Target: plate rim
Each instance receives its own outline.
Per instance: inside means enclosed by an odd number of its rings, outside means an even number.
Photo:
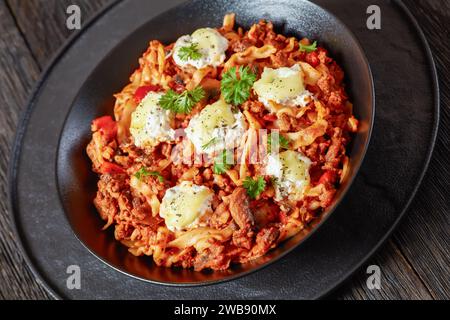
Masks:
[[[15,213],[17,209],[16,198],[16,174],[22,146],[23,138],[31,114],[34,110],[35,100],[51,72],[58,62],[76,41],[80,37],[98,20],[123,0],[112,0],[86,21],[82,29],[78,30],[68,37],[61,46],[52,56],[52,57],[41,72],[39,78],[33,87],[24,105],[24,110],[17,124],[16,131],[14,136],[8,164],[7,175],[7,184],[8,212],[11,219],[13,232],[15,237],[18,241],[16,243],[24,260],[28,268],[39,284],[41,284],[54,299],[60,300],[65,298],[53,288],[49,284],[33,262],[33,260],[29,254],[24,243]]]
[[[327,291],[316,297],[317,299],[321,299],[333,293],[352,277],[363,265],[381,249],[405,217],[408,210],[418,191],[429,168],[429,165],[434,152],[439,127],[440,117],[440,89],[437,70],[432,51],[423,31],[414,15],[411,12],[408,7],[404,4],[402,0],[394,0],[393,3],[399,7],[413,25],[420,40],[424,45],[426,54],[430,69],[430,75],[433,81],[434,101],[434,111],[433,128],[430,143],[427,152],[427,156],[419,177],[412,192],[403,208],[397,218],[389,229],[370,252],[369,252],[351,269],[332,287]]]

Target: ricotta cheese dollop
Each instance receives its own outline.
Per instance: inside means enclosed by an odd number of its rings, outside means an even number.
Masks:
[[[223,63],[226,57],[225,53],[228,47],[228,40],[220,34],[217,30],[210,28],[202,28],[197,30],[191,35],[186,35],[179,38],[174,45],[173,58],[176,64],[181,67],[185,67],[189,65],[193,66],[198,69],[208,66],[216,67]],[[190,56],[187,57],[183,55],[183,48],[194,48],[192,49],[200,55],[194,57]]]

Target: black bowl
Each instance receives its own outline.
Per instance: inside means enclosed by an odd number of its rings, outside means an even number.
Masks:
[[[199,0],[183,4],[164,13],[153,19],[131,34],[106,56],[85,82],[76,98],[68,115],[61,135],[57,158],[57,180],[60,197],[67,217],[76,235],[89,251],[112,267],[131,276],[147,281],[169,285],[204,285],[232,279],[257,270],[280,258],[299,245],[321,225],[342,199],[349,188],[363,160],[370,138],[375,111],[373,81],[368,63],[364,53],[354,36],[337,18],[318,6],[307,1],[251,0],[246,1],[234,0]],[[354,105],[355,116],[360,120],[360,128],[349,148],[351,169],[336,196],[333,204],[324,214],[322,219],[303,232],[298,234],[264,256],[249,263],[233,267],[229,271],[217,272],[201,272],[156,266],[150,257],[136,257],[129,253],[125,247],[115,240],[112,231],[101,232],[103,223],[92,203],[96,190],[97,176],[91,172],[91,164],[85,152],[85,148],[91,137],[90,130],[91,120],[105,114],[112,114],[114,101],[113,94],[120,91],[128,82],[129,75],[138,67],[137,60],[147,47],[149,40],[157,39],[165,43],[173,42],[180,36],[201,27],[214,27],[221,26],[224,15],[231,12],[237,13],[237,24],[246,28],[263,18],[273,22],[278,32],[300,38],[305,37],[316,40],[327,49],[345,71],[347,90]],[[59,152],[62,147],[69,152]]]

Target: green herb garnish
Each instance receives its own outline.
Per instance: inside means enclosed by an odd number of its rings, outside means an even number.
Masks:
[[[231,164],[227,163],[227,159],[232,159],[234,158],[232,154],[231,154],[229,150],[223,150],[215,160],[213,168],[213,172],[216,174],[222,174],[224,173],[231,168]]]
[[[176,113],[190,113],[194,105],[203,99],[205,95],[205,93],[202,87],[199,86],[192,90],[187,90],[180,94],[177,93],[170,88],[159,100],[159,104],[163,109],[172,111]]]
[[[153,171],[149,171],[144,167],[143,167],[140,169],[134,174],[136,178],[140,180],[144,177],[151,176],[157,177],[158,178],[159,182],[163,183],[164,182],[164,178],[163,177],[159,172]]]
[[[243,186],[247,191],[248,196],[252,199],[256,199],[265,189],[266,188],[266,184],[265,180],[261,177],[258,177],[256,180],[250,177],[247,177],[243,182]]]
[[[204,150],[216,144],[217,144],[218,140],[215,136],[214,138],[213,138],[209,141],[203,145],[202,144],[202,149]]]
[[[193,43],[188,46],[181,47],[179,50],[178,55],[179,56],[181,60],[186,61],[189,59],[196,60],[200,59],[202,56],[203,55],[199,52],[198,45],[197,43]]]
[[[302,51],[306,51],[308,53],[315,51],[317,48],[317,41],[314,41],[312,44],[308,45],[304,45],[300,43],[299,46],[299,50]]]
[[[288,139],[281,135],[278,135],[278,142],[279,148],[284,149],[288,149],[290,143]],[[267,136],[267,149],[268,153],[271,153],[272,151],[272,140],[273,138],[271,133],[270,132]]]
[[[246,67],[240,66],[239,69],[239,78],[236,72],[237,71],[236,67],[231,67],[228,71],[224,73],[221,82],[221,90],[226,102],[232,104],[236,106],[241,104],[246,101],[249,97],[251,88],[256,80],[256,75],[247,65]]]

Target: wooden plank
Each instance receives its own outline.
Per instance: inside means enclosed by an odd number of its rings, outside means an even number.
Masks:
[[[67,28],[66,23],[67,15],[66,11],[69,5],[78,5],[81,10],[81,18],[82,26],[88,21],[90,17],[111,0],[30,0],[25,1],[21,0],[7,0],[8,4],[16,19],[18,25],[25,38],[41,67],[45,66],[53,55],[64,42],[74,31]]]
[[[36,282],[18,251],[16,241],[13,235],[11,223],[7,210],[7,166],[13,139],[18,119],[33,86],[39,74],[39,69],[19,32],[16,27],[10,12],[4,2],[0,0],[0,29],[2,33],[0,40],[0,161],[0,285],[0,299],[29,299],[50,298],[43,287]]]
[[[408,0],[404,3],[411,9],[422,28],[431,46],[437,66],[440,81],[441,107],[440,129],[438,135],[434,153],[426,176],[413,202],[406,218],[395,235],[394,239],[414,269],[423,281],[434,298],[439,299],[449,299],[450,295],[450,200],[450,168],[449,164],[450,146],[449,140],[450,134],[450,63],[448,33],[450,29],[450,2],[443,0],[435,1],[417,0]]]
[[[450,189],[447,184],[450,179],[450,170],[448,164],[450,128],[450,57],[448,53],[448,41],[443,41],[442,36],[447,33],[450,28],[450,5],[449,1],[403,0],[407,6],[418,20],[431,46],[437,66],[440,81],[441,99],[441,115],[440,128],[432,160],[426,176],[404,220],[394,234],[393,238],[386,245],[368,264],[375,264],[380,266],[385,278],[390,280],[382,290],[368,290],[366,284],[367,275],[364,268],[360,270],[352,281],[336,292],[335,297],[346,299],[426,299],[430,297],[434,299],[448,299],[450,295],[450,255],[449,210]]]
[[[388,299],[397,300],[401,299],[416,300],[428,300],[433,298],[419,277],[411,267],[409,263],[404,257],[394,242],[390,240],[386,244],[373,259],[361,268],[351,280],[348,284],[339,289],[330,298],[349,300],[384,300]],[[381,290],[369,289],[366,282],[368,278],[372,273],[367,274],[367,267],[371,265],[375,265],[380,267],[381,275],[380,280]]]
[[[43,68],[54,53],[62,44],[72,31],[65,29],[66,9],[69,4],[77,4],[81,7],[83,21],[87,21],[107,0],[93,1],[84,0],[80,1],[47,1],[43,0],[35,1],[13,1],[7,2],[0,0],[0,27],[2,34],[0,41],[0,80],[2,84],[0,88],[0,209],[0,284],[0,299],[47,299],[51,298],[42,285],[38,283],[28,269],[18,250],[7,213],[7,168],[14,135],[18,120],[32,89],[39,77],[39,70]],[[21,29],[17,28],[20,23]],[[12,12],[18,15],[13,16]]]
[[[449,1],[403,0],[418,20],[432,48],[439,75],[441,95],[441,116],[440,127],[434,153],[426,176],[404,220],[394,234],[393,238],[368,265],[373,264],[379,265],[386,279],[390,279],[381,291],[375,290],[368,290],[366,284],[367,275],[363,267],[351,282],[336,292],[335,297],[346,299],[426,299],[430,297],[434,299],[448,299],[450,295],[450,257],[449,208],[450,190],[447,185],[450,180],[450,170],[448,165],[450,126],[450,57],[448,53],[448,42],[442,40],[442,35],[447,33],[450,28],[450,5]]]

